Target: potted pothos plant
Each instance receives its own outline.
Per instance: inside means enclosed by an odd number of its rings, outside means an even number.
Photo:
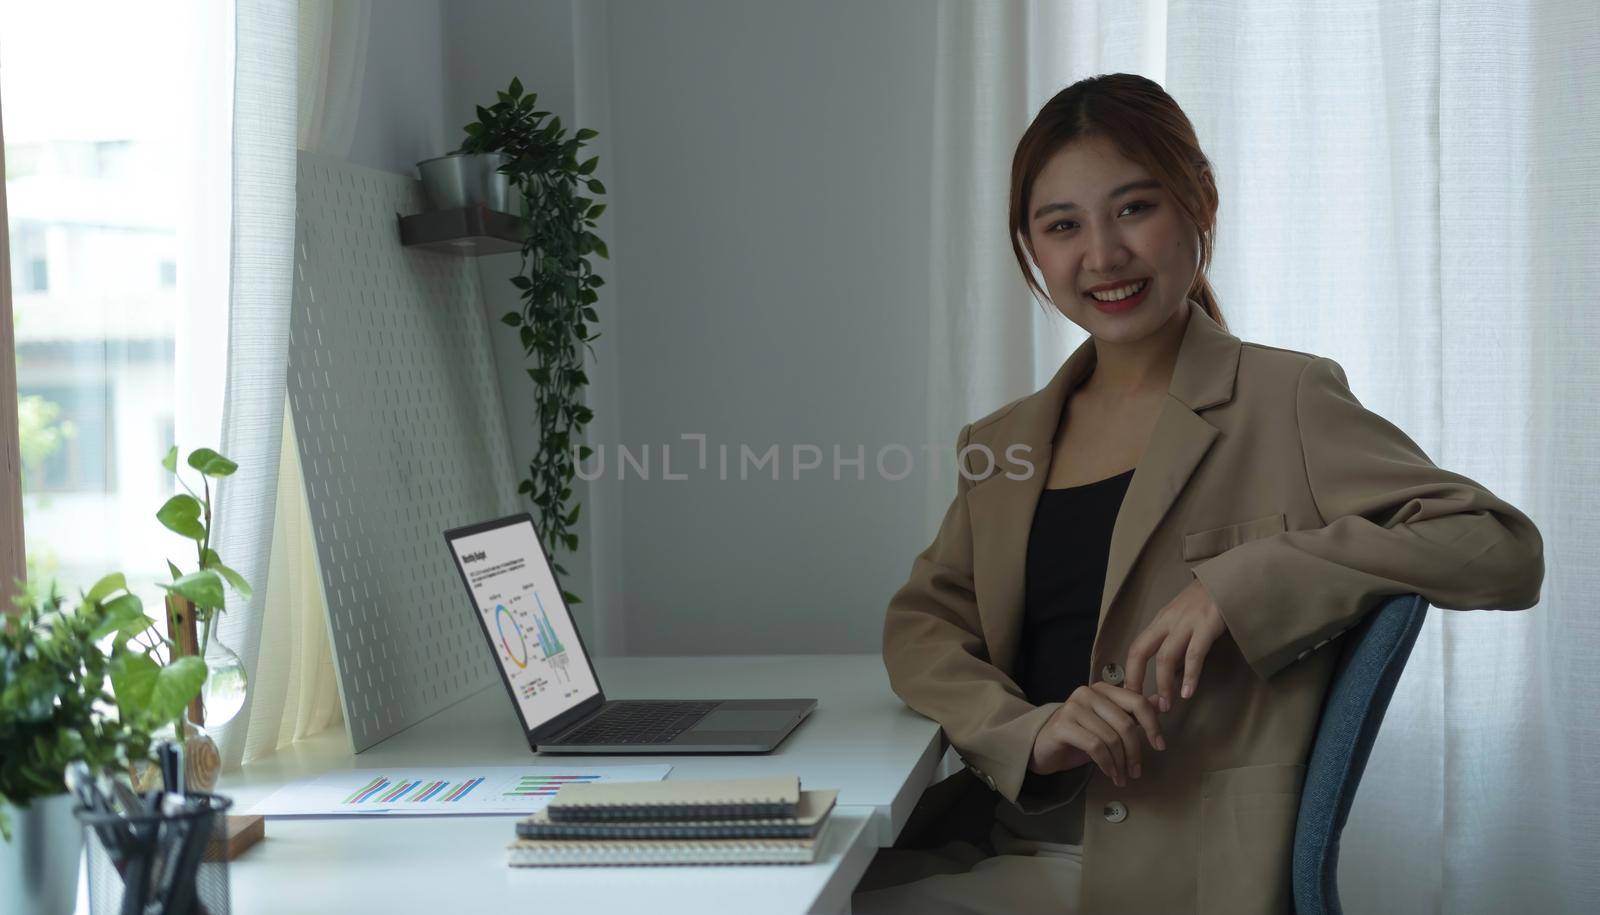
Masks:
[[[161,463],[184,491],[168,499],[157,512],[157,519],[169,530],[195,544],[196,571],[185,572],[168,559],[171,581],[156,583],[167,592],[166,607],[169,651],[172,658],[198,657],[204,660],[206,672],[201,691],[174,720],[174,729],[184,742],[187,780],[199,790],[210,790],[215,784],[221,766],[220,753],[206,729],[226,723],[243,707],[247,688],[246,670],[237,655],[214,635],[214,625],[226,606],[225,588],[231,588],[245,601],[253,594],[248,583],[239,573],[227,566],[212,547],[212,482],[235,474],[238,464],[209,448],[196,449],[187,456],[186,465],[199,474],[199,492],[185,481],[177,463],[178,448],[172,447]]]
[[[17,581],[17,613],[0,621],[0,894],[0,911],[72,911],[82,842],[64,779],[67,764],[83,760],[93,771],[125,771],[141,791],[160,778],[152,761],[152,742],[170,732],[185,745],[186,784],[204,792],[214,786],[221,759],[197,712],[213,710],[213,725],[236,713],[243,700],[244,676],[238,657],[212,638],[212,622],[224,606],[224,583],[248,599],[249,584],[211,549],[211,480],[230,476],[238,465],[208,448],[191,452],[187,464],[201,474],[201,493],[195,493],[178,473],[176,447],[162,461],[186,491],[167,501],[156,514],[164,527],[196,542],[198,570],[186,574],[169,560],[170,582],[157,582],[166,591],[169,638],[162,635],[121,572],[101,577],[70,610],[55,583],[37,588]],[[203,641],[185,638],[184,614],[205,625]]]
[[[76,895],[81,838],[63,776],[69,762],[84,761],[94,770],[132,771],[150,761],[152,740],[199,693],[207,671],[199,656],[160,660],[159,640],[138,596],[129,590],[122,573],[103,576],[70,610],[53,582],[45,592],[33,591],[19,581],[18,614],[0,623],[0,840],[0,911],[71,912]]]
[[[593,449],[580,443],[581,432],[594,415],[582,398],[589,380],[583,368],[583,351],[593,356],[599,318],[595,308],[604,279],[593,270],[590,254],[609,259],[606,243],[592,231],[607,205],[597,200],[607,189],[595,175],[598,156],[580,160],[579,151],[599,132],[581,128],[569,137],[557,117],[537,108],[537,93],[526,93],[515,77],[491,107],[476,106],[477,121],[467,124],[459,154],[501,153],[509,159],[498,171],[509,177],[513,196],[520,200],[521,268],[510,282],[520,291],[521,309],[505,313],[501,321],[516,331],[530,363],[525,371],[533,384],[538,444],[517,490],[532,501],[558,577],[567,571],[554,557],[557,552],[577,550],[579,539],[574,529],[582,506],[573,500],[574,462],[590,457]],[[563,586],[562,595],[571,605],[582,601]]]

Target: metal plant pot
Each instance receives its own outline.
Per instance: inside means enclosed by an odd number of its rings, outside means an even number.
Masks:
[[[71,794],[64,794],[35,799],[25,808],[8,807],[13,833],[9,844],[0,838],[0,911],[49,915],[68,915],[75,910],[78,892],[79,864],[83,848],[82,831],[72,812],[75,800]]]
[[[505,153],[453,153],[420,161],[417,165],[428,206],[431,210],[445,210],[482,204],[501,212],[514,212],[510,181],[507,175],[499,173],[498,169],[511,160]]]

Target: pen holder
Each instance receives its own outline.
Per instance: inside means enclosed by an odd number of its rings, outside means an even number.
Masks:
[[[161,814],[126,816],[75,808],[74,813],[84,830],[87,864],[87,884],[91,915],[226,915],[230,910],[228,866],[224,851],[226,813],[233,801],[218,795],[193,793],[183,796],[181,806]]]

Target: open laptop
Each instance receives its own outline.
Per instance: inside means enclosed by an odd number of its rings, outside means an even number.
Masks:
[[[532,748],[539,753],[760,753],[772,751],[817,705],[816,699],[728,700],[607,700],[560,591],[531,517],[525,513],[444,532],[483,632]]]

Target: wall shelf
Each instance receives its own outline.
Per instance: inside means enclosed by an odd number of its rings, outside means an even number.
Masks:
[[[480,256],[521,250],[522,244],[519,218],[512,214],[490,209],[485,205],[479,205],[407,215],[397,214],[402,245],[464,256]]]

